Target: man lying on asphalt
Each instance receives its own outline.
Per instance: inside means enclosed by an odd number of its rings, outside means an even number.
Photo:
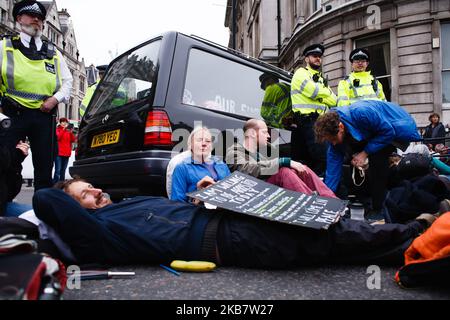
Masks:
[[[276,222],[239,214],[224,210],[210,210],[187,203],[176,202],[160,197],[140,196],[113,204],[107,195],[84,180],[74,179],[58,184],[58,188],[40,190],[34,194],[33,205],[37,217],[53,228],[69,246],[79,263],[123,264],[150,263],[154,264],[170,262],[174,259],[211,261],[223,266],[232,266],[256,268],[285,268],[322,263],[403,264],[403,254],[414,238],[424,231],[436,218],[426,213],[407,224],[389,224],[372,226],[365,222],[342,219],[327,230],[317,230]]]

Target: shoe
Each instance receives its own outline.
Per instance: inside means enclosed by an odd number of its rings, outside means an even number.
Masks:
[[[375,224],[384,224],[385,222],[385,218],[382,210],[370,209],[365,215],[365,219],[368,223],[372,225]]]
[[[422,220],[426,222],[427,224],[427,228],[430,227],[437,218],[435,215],[427,213],[423,213],[417,217],[416,220]]]
[[[441,201],[439,206],[439,210],[437,215],[438,217],[443,214],[447,212],[450,212],[450,200],[446,199],[445,199]]]

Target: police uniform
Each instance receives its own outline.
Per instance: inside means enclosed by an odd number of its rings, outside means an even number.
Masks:
[[[10,129],[0,136],[0,143],[13,150],[20,140],[25,141],[27,136],[30,142],[33,158],[35,190],[52,186],[52,169],[56,146],[55,129],[55,114],[57,106],[50,112],[42,112],[40,109],[45,100],[53,96],[59,102],[67,102],[72,88],[72,77],[62,57],[53,44],[41,40],[40,36],[31,36],[22,31],[19,36],[4,38],[0,43],[0,63],[2,106],[3,112],[11,118],[12,124]],[[13,14],[15,21],[21,15],[36,16],[44,22],[46,14],[45,8],[40,2],[27,0],[15,4]]]
[[[96,66],[102,76],[98,79],[95,83],[88,87],[87,91],[84,97],[80,106],[79,111],[80,118],[83,117],[90,102],[100,81],[106,70],[108,66],[106,65]],[[111,104],[115,107],[122,106],[128,102],[128,95],[126,89],[120,85],[117,91]]]
[[[326,164],[326,149],[324,144],[315,143],[314,126],[315,121],[319,115],[325,112],[331,107],[336,107],[336,97],[332,90],[329,88],[320,71],[314,69],[309,66],[299,68],[295,73],[291,85],[291,91],[292,109],[294,113],[294,120],[297,127],[292,133],[291,146],[292,144],[292,159],[303,162],[310,167],[319,175],[324,175]],[[315,44],[305,48],[303,54],[305,57],[316,54],[322,56],[325,50],[323,46],[319,44]]]
[[[285,120],[292,114],[292,107],[290,95],[290,85],[283,83],[279,83],[278,79],[276,76],[265,73],[260,76],[261,87],[265,92],[261,108],[261,115],[269,127],[270,126],[276,128],[283,128]],[[275,83],[267,84],[266,83],[268,79],[273,79]]]
[[[382,85],[371,73],[370,71],[364,71],[360,72],[351,72],[345,79],[340,81],[338,87],[338,100],[337,105],[340,106],[350,105],[360,100],[375,100],[386,101]],[[350,62],[357,59],[370,61],[370,55],[368,51],[369,50],[357,48],[351,52],[349,58]]]

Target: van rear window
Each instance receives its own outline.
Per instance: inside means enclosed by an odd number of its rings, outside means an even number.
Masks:
[[[260,87],[259,77],[263,72],[213,54],[196,49],[191,49],[189,59],[183,95],[183,103],[243,116],[248,117],[261,119],[260,111],[263,98],[264,98],[264,91]]]
[[[106,112],[112,109],[121,107],[137,100],[147,99],[153,95],[155,89],[153,84],[156,82],[158,56],[160,47],[160,39],[146,45],[130,53],[119,58],[109,67],[106,75],[94,96],[91,104],[88,110],[88,115]]]

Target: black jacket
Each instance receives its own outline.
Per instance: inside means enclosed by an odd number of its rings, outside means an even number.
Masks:
[[[426,127],[425,126],[425,131],[423,137],[423,138],[427,139],[428,138],[436,138],[445,137],[445,133],[446,134],[444,125],[440,122],[433,128],[431,124]],[[445,144],[445,140],[433,140],[428,143],[433,145],[433,149],[438,144]],[[428,144],[426,141],[424,142]]]
[[[22,164],[21,164],[25,157],[21,151],[17,149],[13,151],[9,150],[4,146],[0,146],[0,216],[4,214],[6,203],[13,200],[21,190],[22,180]]]

